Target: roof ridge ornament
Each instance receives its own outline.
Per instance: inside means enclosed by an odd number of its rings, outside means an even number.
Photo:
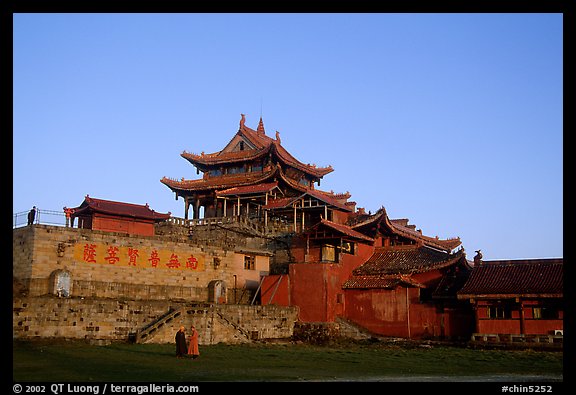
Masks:
[[[239,114],[241,115],[241,119],[239,123],[239,128],[240,130],[244,129],[245,121],[245,114]]]
[[[262,116],[261,115],[257,129],[257,132],[260,134],[265,135],[265,130],[264,128]]]
[[[275,134],[276,140],[278,144],[281,144],[280,134],[279,131],[276,131]]]
[[[474,259],[474,266],[479,266],[483,264],[482,257],[483,259],[483,256],[480,249],[475,251],[476,253],[476,254],[473,259]]]

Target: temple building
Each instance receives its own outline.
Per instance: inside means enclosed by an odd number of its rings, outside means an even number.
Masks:
[[[357,207],[349,192],[337,193],[320,190],[321,180],[334,169],[299,161],[283,147],[278,131],[273,138],[267,135],[261,117],[256,129],[248,128],[243,114],[237,131],[221,151],[207,154],[183,152],[181,156],[195,166],[199,179],[160,179],[184,204],[184,219],[155,211],[144,205],[86,197],[78,207],[64,209],[66,227],[38,223],[13,230],[14,337],[59,336],[94,339],[134,338],[138,341],[173,341],[174,325],[198,323],[204,344],[293,336],[296,331],[328,328],[326,333],[345,332],[346,327],[372,335],[420,339],[466,339],[502,342],[562,342],[563,328],[562,258],[553,259],[483,262],[479,249],[473,263],[467,259],[460,237],[443,239],[426,235],[406,218],[390,218],[384,206],[373,214]]]
[[[333,171],[332,166],[320,167],[313,164],[305,164],[294,157],[282,146],[279,132],[275,132],[275,138],[267,137],[262,119],[255,130],[246,126],[244,113],[242,115],[238,131],[223,149],[217,152],[195,154],[184,151],[181,156],[195,166],[197,174],[202,173],[202,178],[189,180],[164,177],[160,180],[175,193],[176,199],[182,198],[184,202],[184,218],[189,220],[189,209],[192,205],[192,219],[218,217],[243,216],[261,222],[267,229],[269,222],[295,231],[301,231],[311,224],[315,224],[322,218],[341,223],[347,221],[347,214],[353,211],[353,203],[347,202],[350,193],[337,194],[316,189],[325,175]]]
[[[382,208],[371,216],[360,211],[351,214],[347,224],[338,224],[323,220],[295,237],[292,242],[291,253],[294,259],[290,265],[288,274],[266,276],[262,288],[262,303],[299,306],[299,319],[303,322],[335,322],[343,320],[366,329],[377,335],[413,338],[465,338],[471,333],[473,325],[472,312],[469,304],[457,298],[457,293],[469,276],[471,268],[459,238],[447,239],[426,236],[406,219],[389,219],[386,209]]]
[[[264,233],[291,234],[289,251],[280,269],[262,275],[259,286],[261,303],[298,307],[300,321],[333,323],[339,319],[345,319],[380,335],[410,337],[461,337],[470,334],[473,323],[470,305],[457,299],[456,294],[471,271],[459,238],[447,239],[426,236],[406,219],[390,219],[383,207],[374,214],[367,213],[350,200],[350,192],[337,193],[319,190],[322,178],[333,171],[332,166],[320,167],[299,161],[282,146],[279,133],[273,138],[266,135],[262,117],[255,131],[248,127],[242,114],[238,131],[221,151],[208,154],[181,153],[203,176],[194,180],[162,178],[162,182],[184,201],[185,220],[199,223],[212,218],[235,217],[263,225]],[[192,219],[188,219],[190,205],[193,209]]]
[[[68,218],[70,217],[72,228],[76,219],[78,220],[78,228],[125,233],[134,235],[153,236],[155,232],[154,228],[154,224],[169,219],[172,213],[158,213],[151,209],[148,204],[142,205],[94,198],[86,195],[84,200],[78,207],[72,208],[63,208]]]
[[[525,337],[543,334],[562,334],[564,313],[563,300],[563,258],[558,258],[540,259],[497,260],[480,262],[475,265],[470,277],[458,293],[458,298],[469,301],[474,310],[475,326],[473,339],[492,338],[491,341],[525,341]]]

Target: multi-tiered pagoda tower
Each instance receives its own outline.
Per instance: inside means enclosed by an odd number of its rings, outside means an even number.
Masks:
[[[333,171],[331,166],[323,167],[302,163],[288,152],[281,144],[279,132],[275,132],[275,138],[267,137],[261,117],[256,130],[252,129],[245,125],[245,117],[242,113],[238,131],[220,152],[195,154],[184,151],[181,155],[197,168],[197,174],[203,173],[202,178],[191,180],[183,179],[179,180],[164,177],[160,180],[175,193],[177,200],[180,196],[184,201],[184,218],[189,219],[189,207],[192,206],[194,219],[217,217],[244,216],[253,220],[261,221],[266,227],[272,221],[290,226],[296,231],[300,231],[318,222],[323,218],[339,223],[345,223],[349,213],[354,211],[354,202],[348,202],[349,193],[337,194],[316,189],[325,175]]]

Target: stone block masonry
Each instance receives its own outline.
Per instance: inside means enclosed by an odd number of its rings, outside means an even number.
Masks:
[[[269,255],[256,256],[257,270],[247,270],[244,265],[243,249],[266,248],[266,241],[250,238],[236,237],[225,246],[207,244],[184,235],[172,234],[153,236],[131,236],[127,234],[40,225],[34,225],[13,230],[13,278],[24,286],[29,296],[57,294],[57,287],[68,286],[67,293],[72,296],[104,298],[120,298],[150,300],[172,300],[210,302],[209,283],[219,280],[225,289],[222,296],[242,295],[244,302],[251,300],[260,276],[268,273],[269,256],[273,256],[273,251],[268,251]],[[219,240],[219,233],[232,233],[234,232],[213,230],[212,239]],[[226,299],[220,298],[220,302],[227,303]]]
[[[247,236],[229,229],[214,229],[210,232],[197,232],[192,236],[179,227],[164,226],[160,235],[152,236],[131,236],[127,234],[41,225],[13,229],[13,338],[64,338],[100,341],[124,341],[138,338],[145,342],[171,343],[180,325],[184,325],[188,330],[193,323],[198,330],[200,344],[249,342],[254,340],[291,338],[298,317],[297,308],[289,307],[231,304],[252,301],[255,290],[246,286],[268,272],[269,257],[273,259],[277,245],[271,245],[270,239]],[[244,251],[257,251],[255,270],[247,269],[244,264]]]
[[[170,311],[181,311],[178,315],[158,328],[155,332],[147,336],[144,342],[151,343],[173,343],[175,334],[180,326],[184,325],[189,333],[190,326],[194,325],[198,331],[200,344],[233,343],[240,343],[266,339],[287,339],[291,337],[297,320],[297,307],[200,304],[178,303],[163,301],[118,300],[91,298],[60,298],[48,295],[37,297],[16,297],[13,301],[13,338],[25,339],[40,338],[61,338],[91,340],[126,341],[134,339],[138,331],[146,328],[160,319]]]

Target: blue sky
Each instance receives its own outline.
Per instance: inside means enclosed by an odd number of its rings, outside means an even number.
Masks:
[[[268,136],[279,130],[283,145],[302,162],[333,166],[335,171],[323,178],[320,189],[352,193],[352,200],[373,213],[383,205],[391,218],[407,218],[428,236],[461,237],[469,259],[481,248],[485,259],[563,257],[563,22],[561,14],[467,14],[15,14],[13,49],[13,212],[28,211],[33,204],[46,211],[78,206],[85,196],[149,205],[157,211],[184,217],[184,204],[159,180],[164,177],[196,179],[196,169],[179,155],[183,152],[214,152],[223,148],[237,131],[241,113],[246,113],[246,124],[255,129],[262,114]]]

